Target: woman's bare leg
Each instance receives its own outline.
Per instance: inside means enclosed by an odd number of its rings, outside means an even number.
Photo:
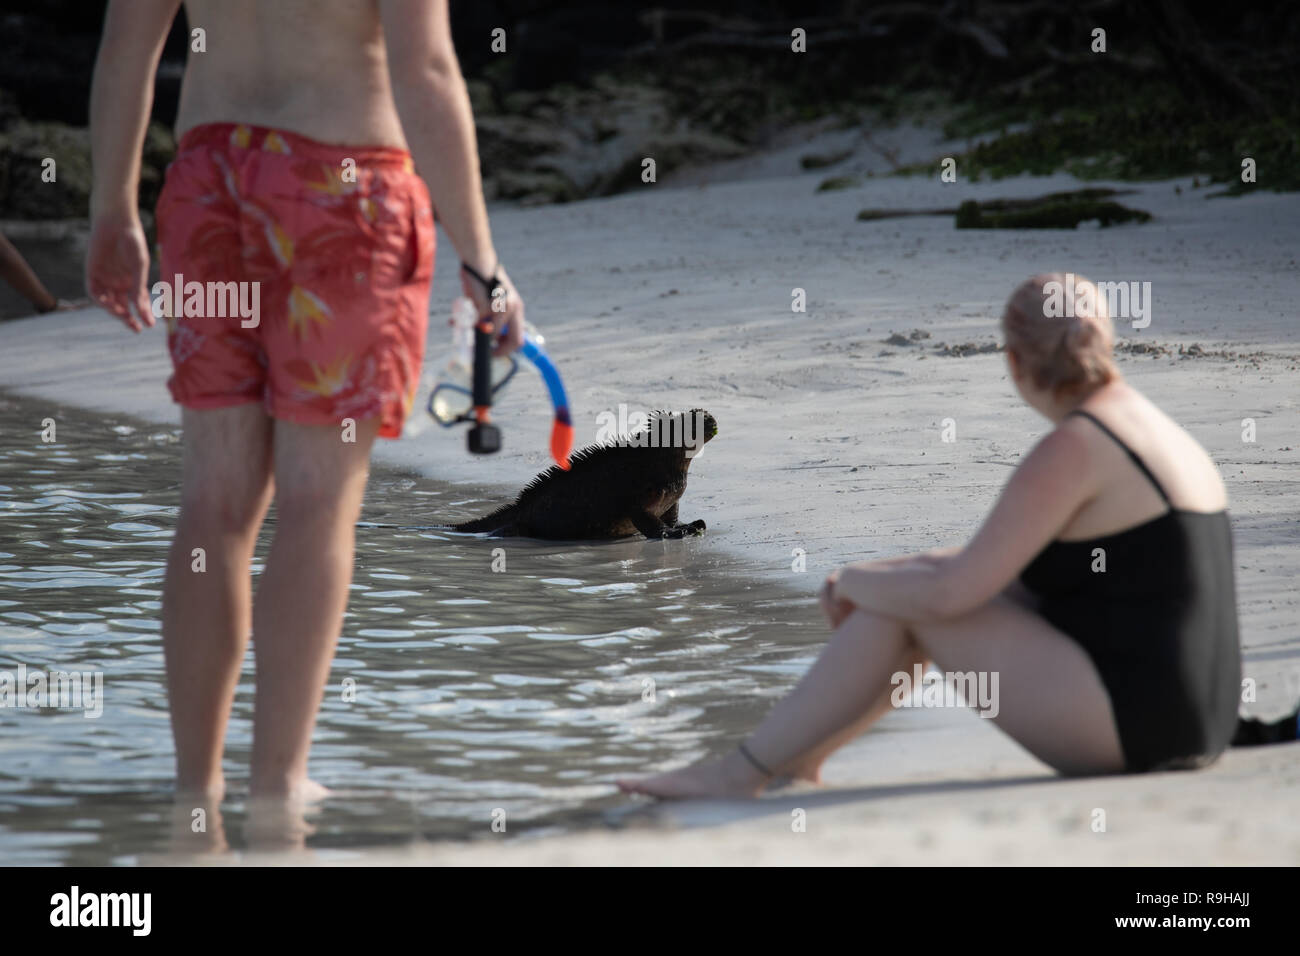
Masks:
[[[808,766],[810,760],[859,726],[870,711],[884,712],[879,706],[901,661],[914,650],[901,622],[858,610],[843,621],[809,672],[789,695],[780,701],[750,737],[746,746],[774,775]],[[638,781],[618,781],[623,790],[670,798],[705,796],[752,796],[760,792],[769,779],[735,749],[720,759],[702,761],[683,769]]]
[[[914,639],[945,672],[988,672],[999,676],[996,724],[1030,753],[1059,772],[1070,776],[1122,772],[1124,757],[1108,694],[1090,658],[1080,645],[1021,604],[1000,597],[973,612],[950,620],[909,626]]]
[[[880,709],[880,697],[891,689],[890,680],[905,652],[924,653],[946,671],[985,671],[999,674],[997,725],[1043,761],[1064,773],[1102,773],[1122,770],[1123,757],[1108,697],[1086,652],[1025,607],[1000,598],[970,613],[947,621],[913,626],[859,610],[843,622],[818,660],[790,696],[781,701],[748,740],[748,749],[774,773],[803,764],[865,720],[864,708]],[[722,757],[638,781],[619,781],[623,789],[661,797],[750,796],[759,793],[769,779],[736,750]]]
[[[843,730],[835,734],[804,757],[788,771],[794,778],[816,784],[821,784],[821,770],[825,762],[832,754],[864,733],[879,719],[894,709],[892,698],[894,689],[892,685],[880,693],[875,701],[869,705],[861,717]],[[929,666],[929,659],[925,652],[913,646],[905,650],[893,673],[903,672],[911,674],[915,665],[920,664],[923,670]]]
[[[791,772],[795,778],[821,784],[821,767],[830,755],[865,732],[879,719],[895,708],[892,702],[893,686],[882,692],[879,697],[854,724],[834,736],[801,761]],[[930,664],[930,654],[915,645],[905,651],[895,671],[911,674],[918,663],[924,671]],[[1034,607],[1033,597],[1014,584],[1003,593],[1003,598],[1030,609]],[[879,562],[886,565],[900,563],[917,558],[908,558],[889,559]]]

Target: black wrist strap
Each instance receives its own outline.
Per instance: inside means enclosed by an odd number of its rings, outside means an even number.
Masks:
[[[503,286],[499,276],[499,263],[492,273],[491,278],[486,277],[481,274],[471,266],[462,262],[461,268],[469,274],[485,288],[490,298],[496,291]]]

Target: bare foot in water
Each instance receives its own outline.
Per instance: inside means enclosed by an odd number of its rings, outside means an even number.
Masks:
[[[638,793],[662,799],[716,798],[752,798],[757,796],[769,782],[768,778],[759,772],[736,750],[723,757],[703,760],[682,769],[641,779],[616,781],[620,789],[627,793]]]
[[[291,851],[304,849],[307,837],[315,833],[315,828],[307,819],[307,813],[317,804],[333,794],[328,789],[314,781],[303,778],[286,794],[277,794],[250,796],[246,806],[247,817],[245,835],[250,850],[269,851]]]
[[[254,788],[250,793],[250,798],[270,802],[283,802],[289,805],[299,806],[315,804],[333,795],[329,789],[313,780],[303,777],[291,784],[272,787],[263,786]]]
[[[318,803],[333,795],[332,791],[315,781],[305,778],[298,786],[291,795],[292,800],[301,804],[308,805]]]
[[[224,797],[224,785],[218,785],[207,791],[181,791],[176,793],[171,811],[171,820],[169,852],[183,857],[201,854],[219,854],[230,850],[226,838],[221,811],[221,804]]]

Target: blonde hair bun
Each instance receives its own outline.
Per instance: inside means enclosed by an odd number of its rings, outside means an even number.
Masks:
[[[1106,301],[1093,282],[1081,276],[1061,273],[1044,273],[1033,276],[1018,286],[1009,299],[1003,312],[1002,325],[1007,349],[1014,352],[1035,386],[1058,397],[1095,388],[1114,379],[1118,375],[1113,356],[1114,332]]]

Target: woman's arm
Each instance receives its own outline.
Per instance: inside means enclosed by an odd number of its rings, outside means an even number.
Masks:
[[[896,571],[908,566],[912,566],[927,570],[937,567],[961,549],[954,547],[946,547],[920,553],[860,563],[860,567],[869,567],[873,569]],[[819,604],[830,627],[834,629],[855,610],[855,605],[836,595],[838,584],[842,572],[854,564],[833,571],[827,578],[819,594]]]
[[[1045,545],[1054,539],[1071,518],[1096,492],[1085,439],[1071,429],[1057,429],[1044,438],[1017,468],[979,531],[965,547],[955,552],[932,552],[910,562],[887,564],[867,563],[845,566],[834,586],[834,597],[864,609],[908,620],[937,620],[962,615],[988,602],[1013,584],[1021,571]]]

